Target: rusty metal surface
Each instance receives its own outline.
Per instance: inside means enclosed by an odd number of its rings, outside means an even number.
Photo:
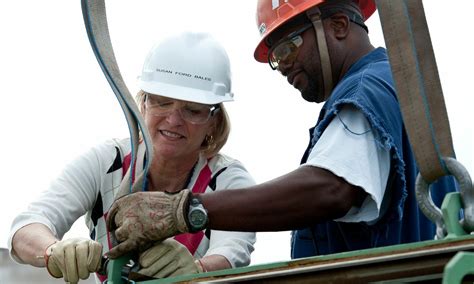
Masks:
[[[179,281],[186,283],[204,282],[213,283],[245,282],[250,283],[337,283],[363,283],[404,279],[404,282],[418,282],[440,280],[445,264],[459,251],[474,251],[474,237],[467,237],[454,240],[430,241],[361,251],[349,253],[335,254],[330,256],[310,258],[280,263],[280,266],[274,264],[268,266],[262,265],[258,268],[248,271],[243,270],[232,275],[215,273],[210,277],[165,279],[156,281],[150,281],[146,283],[167,283]]]

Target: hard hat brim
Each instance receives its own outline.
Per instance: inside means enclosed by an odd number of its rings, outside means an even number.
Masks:
[[[174,99],[198,103],[212,105],[234,100],[232,92],[221,95],[217,95],[212,91],[207,91],[199,89],[185,87],[183,86],[178,86],[170,84],[154,82],[143,82],[143,81],[139,83],[140,89],[148,93]]]

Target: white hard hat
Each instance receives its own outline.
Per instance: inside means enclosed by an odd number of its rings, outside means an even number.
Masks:
[[[210,35],[206,33],[193,33],[187,32],[176,36],[170,37],[159,43],[154,46],[149,53],[145,61],[141,75],[138,80],[139,88],[145,92],[176,99],[206,104],[217,104],[226,101],[233,101],[233,95],[231,88],[231,75],[229,58],[223,47]]]

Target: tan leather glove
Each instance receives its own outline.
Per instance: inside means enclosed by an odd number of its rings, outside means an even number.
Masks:
[[[160,192],[138,192],[127,195],[116,200],[109,211],[107,218],[107,226],[110,232],[115,230],[115,238],[120,243],[110,250],[107,254],[112,259],[117,258],[131,251],[144,251],[157,241],[163,240],[171,236],[189,231],[184,215],[187,210],[188,202],[190,191],[186,189],[174,194]]]
[[[45,256],[46,266],[48,271],[53,277],[58,278],[63,277],[66,282],[77,283],[81,279],[87,279],[90,273],[96,272],[100,269],[102,254],[102,245],[95,241],[83,238],[73,238],[57,242],[50,246],[46,251]]]
[[[167,239],[162,242],[157,243],[152,247],[139,255],[139,263],[142,268],[137,272],[155,278],[162,278],[190,274],[202,273],[203,271],[201,266],[195,262],[194,258],[185,246],[173,239]]]

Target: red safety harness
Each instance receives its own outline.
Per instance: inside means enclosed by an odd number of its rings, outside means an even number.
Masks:
[[[173,238],[188,248],[189,251],[194,255],[205,234],[203,230],[195,233],[185,233],[176,236]],[[196,181],[192,189],[192,193],[204,193],[211,179],[212,173],[207,163],[200,172]],[[129,154],[124,157],[122,168],[123,177],[129,169],[131,162],[131,154]],[[132,182],[134,182],[135,177],[133,174],[132,178]]]

